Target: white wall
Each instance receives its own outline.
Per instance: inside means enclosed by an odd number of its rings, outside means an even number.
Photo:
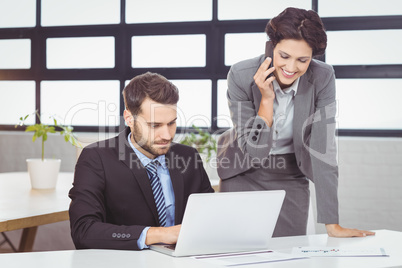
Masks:
[[[402,138],[383,138],[341,137],[338,139],[339,163],[339,189],[338,189],[340,213],[340,222],[342,226],[351,228],[368,229],[389,229],[398,231],[402,231]],[[325,231],[324,226],[320,224],[316,226],[318,234]]]

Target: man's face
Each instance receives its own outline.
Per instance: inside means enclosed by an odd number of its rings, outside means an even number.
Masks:
[[[167,153],[169,149],[174,136],[176,132],[177,105],[167,105],[158,103],[146,97],[141,106],[141,113],[137,115],[137,117],[133,119],[127,110],[126,110],[124,115],[127,123],[130,127],[132,133],[131,140],[136,148],[146,156],[152,159],[160,155],[163,155]]]

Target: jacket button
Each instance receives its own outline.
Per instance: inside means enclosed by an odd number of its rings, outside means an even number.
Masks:
[[[115,233],[113,233],[112,236],[114,238],[116,238],[117,234]]]
[[[255,135],[258,136],[259,134],[259,132],[257,131],[255,131]]]
[[[257,124],[257,128],[260,129],[262,128],[262,125],[261,124]]]
[[[130,238],[131,234],[126,234],[126,238]]]
[[[256,141],[257,139],[256,135],[255,137],[254,135],[252,138],[253,141]]]

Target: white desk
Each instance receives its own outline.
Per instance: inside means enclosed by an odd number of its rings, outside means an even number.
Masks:
[[[36,252],[30,253],[14,253],[0,254],[0,262],[3,267],[11,268],[15,267],[66,268],[86,268],[90,267],[103,268],[117,267],[122,268],[146,268],[153,267],[176,268],[207,268],[214,267],[209,264],[190,258],[176,258],[148,250],[140,251],[96,250],[73,250],[69,251]],[[329,257],[302,259],[279,262],[241,266],[242,267],[252,267],[259,268],[263,267],[284,268],[294,267],[301,268],[306,267],[329,268],[337,268],[362,267],[366,268],[379,267],[402,267],[402,232],[398,232],[385,230],[379,230],[375,236],[362,238],[330,238],[325,234],[317,235],[277,238],[272,239],[272,244],[270,248],[281,252],[290,253],[292,247],[297,246],[332,246],[336,247],[343,246],[368,247],[372,246],[376,247],[381,246],[385,248],[390,257]]]
[[[27,172],[12,172],[10,173],[0,173],[0,232],[10,231],[20,229],[24,229],[19,247],[19,251],[31,251],[37,230],[37,226],[52,223],[69,220],[68,210],[70,202],[67,192],[71,189],[73,180],[73,173],[59,173],[56,189],[42,190],[31,189],[30,179]]]

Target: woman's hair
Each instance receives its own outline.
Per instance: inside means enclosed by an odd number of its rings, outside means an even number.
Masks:
[[[143,102],[147,97],[154,101],[158,103],[165,104],[177,104],[179,99],[179,95],[177,87],[163,76],[156,73],[147,72],[145,73],[134,77],[124,89],[123,91],[124,101],[126,109],[130,111],[133,116],[138,115],[141,111],[141,106]]]
[[[313,56],[321,55],[324,54],[327,44],[327,37],[324,26],[320,18],[316,12],[312,10],[307,10],[296,8],[287,8],[277,16],[271,19],[267,24],[265,30],[274,47],[283,39],[288,39],[305,40],[313,50]]]

